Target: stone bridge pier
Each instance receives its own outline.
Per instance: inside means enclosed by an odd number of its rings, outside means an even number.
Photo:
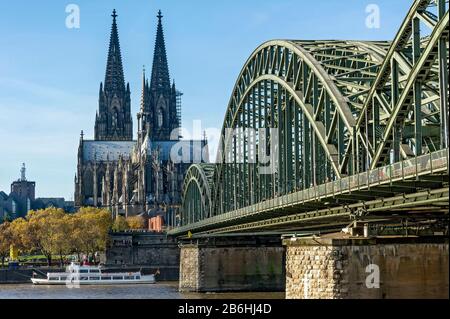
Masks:
[[[286,299],[403,299],[430,298],[449,299],[449,253],[448,238],[442,237],[399,237],[369,238],[339,238],[339,236],[326,236],[313,238],[292,238],[283,240],[286,247]]]
[[[179,241],[180,253],[180,266],[179,289],[182,292],[273,291],[285,291],[287,299],[384,299],[449,298],[449,247],[448,238],[444,236],[388,236],[380,237],[348,236],[341,233],[307,237],[286,237],[278,235],[268,236],[220,235]]]
[[[282,245],[281,236],[244,236],[200,238],[180,241],[179,245],[181,250],[180,257],[180,270],[179,291],[184,292],[214,292],[237,291],[284,291],[286,279],[285,272],[285,249]]]

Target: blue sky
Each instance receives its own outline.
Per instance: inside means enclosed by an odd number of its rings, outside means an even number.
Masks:
[[[9,191],[11,181],[18,178],[21,162],[27,163],[27,178],[37,182],[37,196],[73,198],[73,180],[76,168],[76,156],[80,130],[84,130],[87,138],[92,138],[95,113],[98,106],[98,91],[100,82],[104,79],[112,9],[116,7],[126,81],[131,83],[133,121],[140,102],[142,65],[146,65],[147,71],[151,68],[158,9],[162,9],[170,72],[183,94],[183,125],[190,128],[193,120],[201,119],[203,128],[215,127],[221,128],[224,114],[236,78],[247,58],[258,45],[270,39],[331,39],[386,40],[392,39],[412,2],[411,0],[324,0],[320,1],[298,0],[144,0],[106,0],[38,1],[20,0],[12,1],[0,0],[0,180],[0,190]],[[365,24],[367,5],[373,3],[379,5],[381,16],[381,29],[368,29]],[[67,14],[64,9],[72,2],[80,7],[80,29],[67,29],[65,23]]]

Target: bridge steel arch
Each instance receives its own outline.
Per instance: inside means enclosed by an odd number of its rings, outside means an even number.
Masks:
[[[194,228],[199,220],[225,214],[278,197],[366,171],[381,166],[449,147],[446,129],[448,114],[448,0],[415,0],[393,42],[272,40],[260,45],[247,60],[236,81],[226,112],[215,166],[208,166],[208,179],[202,171],[203,166],[194,166],[189,172],[184,186],[182,226],[177,231]],[[276,164],[271,174],[260,174],[265,167],[261,163],[262,158],[268,158]]]
[[[181,212],[181,219],[187,223],[193,223],[205,218],[211,217],[211,192],[212,176],[215,166],[211,164],[203,164],[194,164],[189,167],[184,180],[183,191],[182,197],[185,199],[189,198],[191,200],[184,200]]]
[[[367,97],[356,124],[357,130],[354,144],[358,149],[365,148],[364,159],[371,169],[394,162],[448,147],[448,59],[449,21],[448,0],[431,1],[427,0],[421,0],[414,2],[399,30],[386,56]],[[349,146],[346,151],[346,160],[352,152]],[[364,171],[364,167],[357,171]]]

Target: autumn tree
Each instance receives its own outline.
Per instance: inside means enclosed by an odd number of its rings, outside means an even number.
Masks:
[[[31,252],[36,247],[35,240],[36,240],[30,230],[28,226],[28,221],[23,218],[19,218],[12,221],[10,225],[12,238],[12,242],[16,249],[22,252]]]
[[[84,207],[86,208],[81,208],[77,214],[79,226],[82,226],[78,230],[78,236],[77,240],[86,254],[90,254],[93,256],[96,251],[104,251],[106,248],[109,230],[111,229],[112,223],[111,215],[109,210],[90,207]]]
[[[52,208],[48,208],[36,211],[30,211],[25,218],[20,218],[15,220],[11,223],[6,223],[2,224],[2,231],[0,234],[1,248],[3,252],[9,251],[9,246],[4,238],[8,235],[8,242],[14,243],[14,246],[22,252],[32,253],[38,251],[46,257],[49,265],[51,264],[52,256],[59,255],[61,264],[63,263],[63,256],[69,254],[76,253],[80,259],[82,252],[92,256],[98,251],[103,251],[106,249],[108,234],[112,225],[111,213],[105,209],[88,207],[82,208],[75,214],[66,214],[62,209]],[[5,229],[9,229],[8,234]]]
[[[124,217],[119,215],[115,219],[112,228],[112,230],[118,232],[123,231],[129,229],[129,225],[127,221]]]
[[[133,217],[128,217],[126,220],[128,224],[129,229],[135,230],[140,229],[144,229],[145,227],[145,219],[141,216],[131,216]]]
[[[60,256],[60,267],[64,264],[63,256],[72,253],[73,246],[72,246],[70,233],[72,229],[71,230],[72,222],[71,224],[72,215],[65,214],[63,217],[57,220],[51,220],[54,224],[55,229],[54,238],[54,252]]]
[[[11,244],[13,239],[12,234],[11,224],[9,222],[5,222],[1,224],[0,225],[0,255],[2,262],[2,266],[4,266],[5,260],[9,253]]]
[[[81,255],[83,252],[83,224],[81,216],[79,214],[75,214],[70,216],[68,220],[68,230],[67,239],[69,244],[69,248],[70,252],[76,254],[79,260],[81,260]]]
[[[47,259],[49,267],[51,265],[52,257],[53,255],[58,253],[58,246],[61,236],[64,236],[64,231],[61,222],[65,215],[64,211],[61,209],[51,207],[43,210],[33,211],[29,212],[26,217],[28,224],[29,233],[33,236],[35,248],[39,250]]]

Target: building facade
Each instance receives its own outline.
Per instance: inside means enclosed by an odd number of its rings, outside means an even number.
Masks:
[[[27,212],[34,208],[35,196],[35,189],[36,183],[33,181],[28,181],[26,178],[26,168],[23,162],[20,172],[20,177],[18,180],[11,182],[11,190],[9,195],[3,192],[0,192],[0,222],[6,219],[12,220],[17,218],[26,216]]]
[[[0,223],[1,223],[6,220],[11,220],[16,218],[19,217],[18,204],[16,200],[11,196],[2,191],[0,191]]]
[[[75,207],[87,206],[106,207],[110,208],[115,216],[124,215],[151,214],[162,209],[166,220],[174,220],[181,202],[181,194],[184,176],[187,169],[193,162],[209,162],[206,138],[199,140],[184,140],[180,139],[181,109],[179,98],[181,94],[170,80],[162,22],[162,13],[158,13],[158,20],[151,78],[149,83],[144,70],[142,81],[141,106],[137,116],[137,139],[133,140],[131,132],[132,124],[130,114],[130,88],[125,83],[119,41],[116,12],[114,11],[105,80],[105,84],[100,85],[99,108],[95,123],[95,140],[86,140],[82,132],[79,143],[77,172],[75,178]]]
[[[9,195],[2,191],[0,191],[0,223],[6,220],[13,220],[17,218],[25,217],[30,210],[36,210],[51,207],[60,208],[69,213],[74,212],[74,206],[72,201],[67,201],[63,198],[35,198],[36,182],[27,180],[26,175],[26,168],[24,163],[20,170],[20,177],[18,180],[11,182],[11,190]]]

